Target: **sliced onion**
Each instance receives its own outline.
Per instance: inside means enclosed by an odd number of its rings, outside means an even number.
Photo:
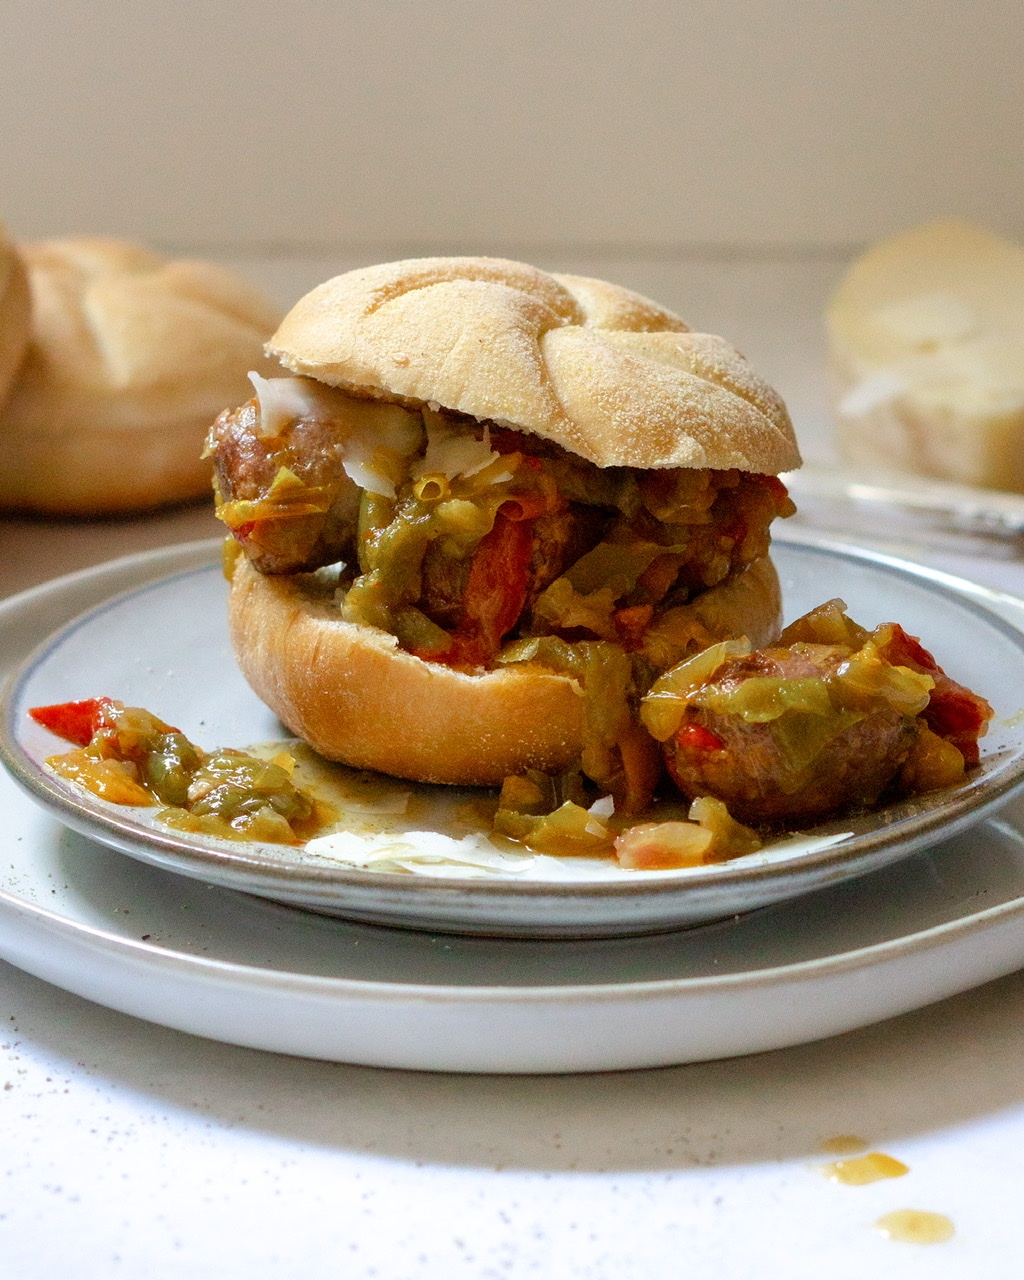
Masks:
[[[347,475],[362,489],[380,496],[395,497],[396,483],[404,473],[406,460],[418,450],[422,440],[422,421],[420,415],[395,404],[346,397],[344,411],[338,415],[345,436],[342,463]]]
[[[489,429],[485,426],[481,440],[453,426],[428,405],[423,414],[428,443],[424,457],[414,465],[412,473],[414,480],[426,475],[442,475],[450,481],[457,476],[471,476],[482,470],[500,456],[491,448]]]
[[[251,370],[248,376],[254,388],[259,408],[259,434],[264,437],[278,436],[288,424],[301,418],[320,420],[335,417],[338,412],[338,404],[343,398],[340,393],[309,378],[299,377],[266,378]]]

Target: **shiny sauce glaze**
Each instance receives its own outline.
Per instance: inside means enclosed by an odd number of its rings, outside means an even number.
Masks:
[[[227,839],[298,845],[324,830],[335,817],[333,807],[294,783],[295,760],[287,751],[277,751],[269,760],[234,748],[204,752],[177,729],[142,708],[127,707],[111,698],[100,698],[30,709],[31,718],[74,746],[71,750],[46,759],[55,774],[114,804],[159,808],[156,819],[170,828]]]
[[[845,1158],[832,1162],[824,1167],[823,1171],[830,1180],[852,1186],[867,1185],[877,1181],[904,1176],[909,1172],[909,1166],[895,1158],[880,1152],[871,1152],[863,1155]]]
[[[955,1235],[955,1228],[951,1219],[945,1215],[928,1211],[913,1209],[900,1209],[884,1215],[876,1221],[875,1226],[886,1237],[896,1242],[916,1244],[939,1244],[949,1240]]]

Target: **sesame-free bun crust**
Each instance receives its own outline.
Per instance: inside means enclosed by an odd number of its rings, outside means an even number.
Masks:
[[[601,466],[721,468],[775,474],[801,463],[791,424],[782,401],[733,347],[717,336],[691,332],[679,317],[633,291],[585,277],[550,274],[521,263],[489,257],[409,259],[353,271],[326,282],[297,302],[266,348],[290,370],[358,394],[387,397],[408,403],[429,403],[540,435]]]
[[[579,685],[568,677],[519,666],[471,674],[422,660],[400,649],[395,638],[384,631],[343,622],[332,596],[310,589],[311,579],[262,576],[240,555],[232,572],[229,612],[232,638],[240,668],[253,689],[291,731],[329,759],[423,782],[491,786],[529,767],[558,772],[577,761],[582,747],[583,709]],[[692,603],[694,621],[716,639],[745,634],[758,647],[777,637],[781,614],[778,578],[767,556],[727,583],[707,591]]]
[[[13,379],[22,361],[28,341],[31,310],[30,295],[26,270],[4,228],[0,224],[0,408],[6,399]]]
[[[280,314],[262,295],[222,267],[198,261],[169,261],[141,247],[116,240],[78,237],[20,247],[32,293],[33,317],[29,348],[0,415],[0,507],[70,516],[101,515],[149,508],[201,496],[210,490],[210,464],[200,457],[208,425],[226,405],[248,397],[247,370],[270,372],[274,366],[263,355],[262,346]]]

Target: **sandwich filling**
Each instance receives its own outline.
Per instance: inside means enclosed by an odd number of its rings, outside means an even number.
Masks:
[[[219,515],[256,569],[265,574],[309,574],[335,565],[341,619],[391,632],[405,650],[424,660],[470,671],[523,662],[574,675],[584,688],[592,730],[582,766],[588,776],[640,804],[651,768],[623,766],[630,736],[643,741],[635,704],[659,673],[714,640],[684,606],[768,554],[770,522],[794,509],[778,478],[734,470],[601,468],[540,437],[428,405],[414,408],[350,395],[305,378],[256,379],[257,397],[219,417],[210,432]]]

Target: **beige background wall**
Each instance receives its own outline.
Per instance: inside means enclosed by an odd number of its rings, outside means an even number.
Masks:
[[[233,0],[4,0],[0,7],[0,214],[21,237],[90,229],[136,236],[176,247],[267,253],[456,249],[544,253],[567,245],[589,251],[670,255],[689,249],[834,251],[936,213],[959,212],[1011,233],[1024,231],[1024,3],[1013,0],[606,0],[591,4],[538,0],[312,0],[259,5]]]
[[[852,252],[864,241],[933,216],[956,213],[1024,237],[1024,0],[395,0],[307,0],[263,5],[236,0],[0,0],[0,218],[26,240],[83,231],[118,234],[232,264],[286,306],[321,279],[366,262],[430,252],[483,252],[522,257],[547,267],[606,277],[659,298],[697,328],[726,334],[787,399],[808,460],[834,460],[821,313]]]

